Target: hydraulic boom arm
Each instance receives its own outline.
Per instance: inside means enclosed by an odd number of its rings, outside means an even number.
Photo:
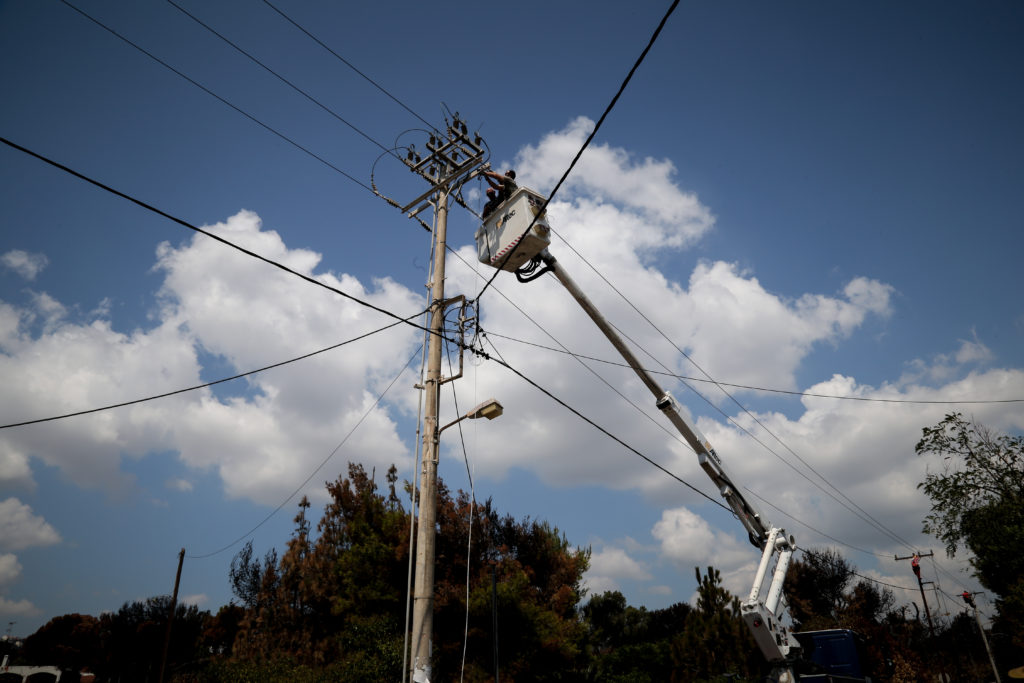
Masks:
[[[747,531],[751,542],[763,551],[761,560],[750,595],[741,606],[742,615],[761,650],[769,661],[778,664],[773,677],[783,683],[795,680],[789,661],[792,650],[800,646],[780,620],[787,612],[782,591],[782,587],[795,544],[793,537],[787,535],[783,529],[773,527],[743,495],[726,471],[721,460],[708,440],[683,414],[678,403],[641,364],[628,346],[546,248],[540,255],[548,271],[552,272],[591,318],[654,396],[656,404],[696,453],[701,466]],[[761,593],[772,559],[777,552],[778,558],[766,596],[762,600]]]

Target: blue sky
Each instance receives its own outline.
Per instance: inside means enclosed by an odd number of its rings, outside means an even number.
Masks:
[[[681,4],[550,209],[556,255],[614,323],[674,374],[700,375],[625,299],[719,381],[789,391],[917,401],[987,401],[1024,398],[1020,188],[1024,174],[1023,7],[1009,3],[727,3]],[[343,173],[367,185],[381,147],[421,142],[422,118],[440,127],[445,105],[485,135],[495,166],[515,166],[524,185],[550,192],[668,9],[667,4],[559,3],[477,4],[275,2],[275,6],[390,93],[391,98],[257,0],[178,4],[323,104],[324,111],[167,3],[81,3],[82,10],[234,106],[222,102],[57,0],[0,2],[0,135],[147,203],[405,317],[424,308],[430,236]],[[373,404],[421,343],[414,330],[394,329],[312,359],[211,389],[97,414],[0,431],[0,616],[24,636],[60,613],[116,610],[123,602],[171,591],[178,549],[187,548],[181,595],[207,610],[229,601],[228,566],[238,547],[198,560],[243,536],[292,493],[352,433],[303,490],[323,506],[323,484],[356,460],[381,473],[394,461],[405,480],[414,476],[417,360],[374,409]],[[387,324],[391,320],[243,256],[5,145],[0,148],[0,423],[9,424],[154,395],[300,356]],[[472,362],[456,386],[462,410],[493,394],[507,406],[500,421],[465,425],[477,496],[516,516],[544,517],[593,553],[591,590],[621,589],[632,603],[660,607],[692,597],[694,565],[716,564],[736,593],[747,592],[757,557],[737,522],[494,364]],[[938,566],[925,565],[948,594],[976,586],[919,528],[929,502],[915,489],[930,464],[912,453],[921,429],[956,408],[1001,431],[1024,431],[1020,403],[876,403],[734,390],[747,412],[703,384],[707,402],[674,382],[673,390],[741,482],[800,521],[763,507],[806,548],[833,543],[801,523],[869,553],[840,546],[865,575],[911,587],[910,568],[891,557],[934,548]],[[652,417],[649,421],[571,357],[518,343],[524,340],[618,362],[613,351],[551,278],[525,286],[503,274],[481,299],[482,325],[507,361],[680,477],[714,495],[691,453],[668,433],[644,389],[622,368],[592,363],[593,369]],[[473,268],[472,217],[456,209],[451,220],[448,294],[475,295],[490,272]],[[294,500],[251,535],[256,551],[284,547],[295,511]],[[384,160],[373,177],[383,192],[409,200],[425,188]],[[869,526],[815,485],[809,465],[898,537]],[[467,488],[466,463],[447,431],[440,473],[452,488]],[[464,195],[479,207],[480,187],[473,182]]]

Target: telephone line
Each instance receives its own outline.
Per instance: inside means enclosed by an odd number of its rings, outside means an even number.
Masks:
[[[621,439],[596,422],[585,415],[505,361],[494,359],[488,354],[477,349],[470,349],[475,353],[504,367],[524,381],[605,435],[648,463],[712,503],[733,514],[731,509],[658,463]]]
[[[654,44],[669,18],[679,4],[679,0],[674,0],[665,14],[640,55],[621,84],[618,90],[595,125],[594,129],[587,138],[571,162],[569,166],[538,210],[532,221],[522,233],[521,238],[526,235],[536,222],[537,218],[543,215],[548,205],[568,177],[586,149],[587,149],[605,120],[615,106],[633,76]],[[497,277],[501,270],[496,268],[495,271],[475,298],[479,299]],[[512,252],[504,258],[506,262]]]
[[[0,429],[4,429],[35,424],[52,421],[119,408],[164,398],[216,385],[245,377],[293,363],[321,354],[374,335],[396,326],[405,322],[400,320],[367,333],[325,348],[291,359],[213,381],[152,396],[65,414],[15,423],[0,425]],[[423,315],[424,311],[411,317]]]
[[[387,148],[371,136],[363,131],[290,81],[282,76],[232,41],[173,0],[167,0],[167,2],[218,38],[271,74],[342,123],[384,151],[391,154],[396,158],[400,158],[393,151]]]
[[[356,178],[292,139],[237,106],[170,65],[121,34],[66,0],[59,0],[64,4],[136,49],[179,76],[266,130],[272,133],[340,174],[375,195],[373,189]]]
[[[398,104],[434,131],[438,130],[430,123],[383,87],[360,70],[290,17],[277,7],[267,0],[263,0],[265,4],[323,48]]]
[[[188,555],[189,559],[205,559],[219,554],[232,547],[258,530],[299,493],[341,448],[371,413],[379,404],[415,358],[421,348],[417,348],[408,361],[403,366],[391,382],[364,413],[353,427],[330,453],[296,489],[270,513],[253,528],[232,542],[214,551],[198,555]]]
[[[834,395],[786,390],[725,382],[709,379],[682,375],[668,371],[662,371],[644,368],[649,373],[681,380],[713,384],[747,390],[796,396],[852,401],[924,405],[964,405],[1012,403],[1024,402],[1024,398],[1012,399],[968,400],[946,401],[905,399],[893,399]],[[560,349],[490,331],[491,335],[521,344],[549,351],[573,356],[577,358],[625,368],[630,367],[624,362],[605,359],[572,352],[565,348]]]
[[[893,540],[909,548],[912,546],[855,502],[795,451],[741,403],[656,325],[626,296],[564,238],[559,235],[563,242],[597,274],[606,284],[671,345],[760,427],[825,484],[846,501],[845,503],[804,474],[775,451],[685,381],[681,380],[684,386],[689,389],[734,425],[753,439],[766,450],[870,526],[888,536]],[[642,346],[620,330],[620,334],[639,348],[667,371],[668,367]]]
[[[129,201],[184,227],[206,236],[251,257],[261,261],[312,284],[332,292],[370,309],[419,329],[426,329],[410,321],[422,313],[403,318],[397,314],[363,300],[311,277],[298,272],[278,262],[251,251],[215,234],[194,225],[131,196],[22,146],[0,136],[0,142],[19,150],[91,184]]]

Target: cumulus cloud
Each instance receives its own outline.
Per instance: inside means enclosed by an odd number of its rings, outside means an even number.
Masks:
[[[38,616],[42,612],[33,603],[26,599],[14,601],[0,596],[0,616],[5,618],[10,617],[31,617]]]
[[[51,545],[60,542],[60,537],[56,530],[41,517],[33,514],[31,507],[15,498],[11,497],[0,502],[0,548],[11,550],[19,550],[31,547]]]
[[[620,589],[619,579],[626,579],[648,581],[653,577],[643,564],[631,556],[622,548],[606,546],[602,549],[591,554],[590,566],[584,577],[585,582],[591,594]]]
[[[209,597],[205,594],[202,593],[198,594],[193,594],[180,597],[179,600],[182,604],[189,605],[194,605],[198,607],[201,607],[209,602]]]
[[[800,365],[819,344],[836,344],[850,337],[868,317],[889,315],[893,287],[861,276],[850,280],[839,292],[786,298],[768,290],[753,273],[727,261],[694,261],[687,280],[676,280],[650,263],[649,255],[693,243],[714,224],[709,210],[675,184],[675,169],[668,163],[638,161],[622,150],[599,145],[591,151],[598,161],[581,165],[558,198],[548,208],[549,222],[574,249],[555,239],[550,250],[608,320],[627,333],[632,343],[650,353],[642,361],[650,367],[684,375],[694,374],[680,349],[695,358],[714,377],[741,384],[795,389]],[[524,286],[503,273],[481,301],[481,323],[495,349],[505,360],[633,448],[675,471],[702,478],[691,453],[653,407],[651,394],[628,369],[592,363],[587,367],[562,354],[539,350],[537,344],[620,363],[620,357],[558,282],[548,276]],[[561,485],[593,484],[663,492],[665,477],[577,417],[563,411],[529,385],[509,381],[508,372],[488,366],[478,371],[476,393],[500,396],[510,417],[486,427],[493,446],[477,462],[486,475],[500,477],[513,465],[533,470],[549,483]],[[525,185],[543,187],[553,181],[550,169],[566,167],[561,160],[580,145],[590,123],[578,119],[563,130],[550,134],[517,157],[519,176]],[[449,280],[454,291],[476,291],[491,271],[463,265],[475,263],[475,249],[466,245],[448,267]],[[635,188],[638,184],[657,189],[657,202]],[[676,380],[661,378],[666,389],[683,392]]]
[[[5,268],[13,271],[25,279],[31,281],[48,265],[48,258],[43,254],[31,253],[21,250],[12,250],[0,255],[0,264]]]
[[[18,560],[16,555],[10,553],[0,554],[0,586],[12,583],[21,576],[22,567]]]
[[[632,226],[640,229],[644,247],[679,247],[692,244],[713,227],[714,219],[709,209],[700,202],[694,193],[683,191],[672,179],[677,170],[668,159],[636,159],[627,150],[604,143],[591,143],[563,187],[563,191],[584,205],[594,208],[616,205],[621,207],[631,216],[643,219],[645,224]],[[577,117],[562,130],[549,133],[536,146],[528,145],[516,156],[517,174],[528,184],[545,193],[551,190],[593,129],[595,122],[585,117]]]
[[[201,383],[201,357],[212,356],[238,371],[250,370],[334,345],[394,322],[380,314],[286,274],[202,236],[179,245],[160,244],[154,269],[164,277],[152,326],[127,333],[114,329],[102,306],[86,322],[71,322],[61,316],[62,305],[49,297],[35,296],[27,310],[5,304],[0,310],[0,330],[4,353],[0,357],[0,374],[9,388],[0,399],[1,413],[15,420],[43,417],[130,400]],[[235,382],[225,396],[207,389],[51,424],[44,430],[19,430],[0,434],[0,481],[23,482],[29,478],[28,457],[58,468],[79,484],[115,492],[133,484],[120,468],[122,457],[142,457],[153,450],[178,452],[183,463],[200,470],[215,469],[229,495],[273,503],[292,491],[365,415],[369,414],[345,451],[370,467],[405,463],[409,456],[386,404],[373,406],[379,393],[399,372],[420,341],[410,329],[400,327],[300,362]],[[423,297],[384,277],[365,284],[350,275],[319,270],[320,254],[288,246],[252,212],[244,211],[206,229],[381,308],[407,316],[424,308]],[[344,454],[323,473],[326,480],[344,469]],[[26,326],[34,318],[46,319],[48,325],[33,335]]]

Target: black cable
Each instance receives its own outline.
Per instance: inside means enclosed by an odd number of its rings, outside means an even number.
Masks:
[[[232,542],[214,551],[198,555],[188,555],[189,559],[205,559],[218,554],[232,547],[255,532],[278,512],[307,485],[347,441],[369,415],[377,406],[413,361],[420,348],[419,346],[391,382],[378,397],[341,441],[298,487],[270,513],[253,528]]]
[[[881,558],[888,559],[889,556],[866,550],[845,542],[813,527],[800,519],[780,508],[755,492],[748,487],[743,488],[762,502],[775,510],[806,528],[841,545],[848,547],[859,552]]]
[[[548,205],[573,169],[580,158],[591,142],[624,91],[636,71],[645,58],[671,15],[679,4],[679,0],[674,0],[651,37],[648,43],[632,67],[616,93],[595,125],[594,129],[579,150],[567,169],[537,212],[533,219],[520,236],[520,240],[526,235],[546,209]],[[493,274],[475,298],[479,299],[494,281],[500,272],[500,268],[496,268]],[[515,251],[514,249],[509,251],[501,265],[508,260]]]
[[[778,459],[866,523],[898,543],[912,549],[911,544],[897,535],[850,498],[790,447],[719,383],[655,324],[627,297],[617,288],[592,264],[576,250],[565,238],[560,236],[563,242],[580,258],[622,299],[685,358],[758,425],[786,449],[802,464],[846,501],[845,503],[813,481],[743,426],[737,422],[723,410],[691,386],[681,379],[683,385],[703,400],[732,424],[741,430]],[[621,335],[643,351],[668,372],[668,368],[641,345],[619,330]]]
[[[267,5],[295,27],[314,41],[355,72],[377,88],[395,102],[426,125],[432,130],[437,131],[435,127],[376,82],[361,71],[307,30],[279,9],[268,0],[263,0]]]
[[[244,116],[263,128],[304,152],[368,191],[375,194],[372,189],[359,180],[303,146],[212,91],[162,60],[135,43],[66,0],[59,0],[64,4],[102,28],[136,49],[179,76]]]
[[[293,270],[284,265],[235,244],[217,235],[196,226],[100,182],[2,137],[0,141],[10,146],[98,187],[189,229],[213,239],[242,253],[262,261],[298,278],[339,295],[354,302],[418,329],[427,329],[410,321],[423,313],[417,313],[405,318],[324,283],[316,279]]]
[[[576,409],[503,360],[494,359],[490,355],[472,348],[473,352],[502,366],[569,411],[605,435],[648,463],[698,494],[733,515],[732,510],[719,501],[710,496],[625,442],[602,426],[584,415]]]
[[[716,380],[682,375],[668,371],[662,371],[644,368],[648,373],[680,380],[713,384],[735,388],[768,393],[774,393],[802,397],[807,397],[854,401],[902,404],[927,405],[976,405],[1024,402],[1024,398],[1014,399],[967,400],[947,401],[873,398],[822,394],[778,389],[724,382]],[[488,331],[493,336],[544,350],[573,356],[579,359],[583,359],[629,369],[629,365],[621,361],[616,361],[575,353],[564,348],[560,349]]]
[[[384,151],[389,152],[397,159],[398,155],[385,147],[375,139],[363,131],[293,83],[282,76],[197,17],[173,0],[166,0],[174,7],[211,33],[271,74],[345,125]]]
[[[401,324],[404,321],[397,321],[386,326],[342,342],[301,356],[217,380],[148,397],[61,415],[8,424],[0,425],[0,429],[4,429],[52,421],[109,410],[168,397],[208,387],[242,378],[312,357],[335,349],[376,334]],[[417,316],[424,315],[422,311]]]

